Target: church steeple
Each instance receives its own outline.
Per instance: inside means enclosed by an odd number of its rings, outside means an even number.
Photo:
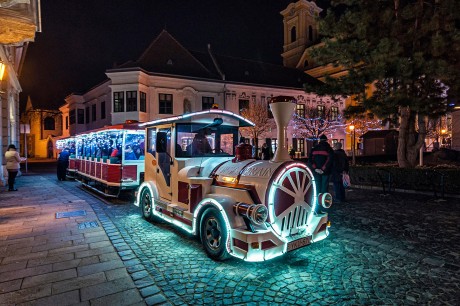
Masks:
[[[286,9],[280,12],[283,17],[284,31],[284,41],[282,57],[283,57],[283,65],[287,67],[297,68],[300,64],[299,62],[306,48],[318,42],[318,27],[316,19],[319,15],[322,9],[318,7],[314,1],[300,0],[296,2],[289,4]]]

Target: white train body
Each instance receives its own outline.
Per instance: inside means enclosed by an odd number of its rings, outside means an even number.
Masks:
[[[251,125],[249,121],[239,116],[224,110],[210,110],[151,122],[144,124],[147,128],[147,147],[156,146],[157,150],[145,155],[145,180],[139,187],[136,204],[140,206],[145,219],[154,219],[158,217],[174,224],[193,234],[200,236],[205,250],[212,259],[223,259],[232,256],[249,261],[261,261],[270,259],[328,237],[328,220],[327,213],[318,213],[318,202],[322,201],[324,206],[329,206],[331,198],[329,194],[317,195],[313,175],[306,165],[290,159],[285,148],[280,147],[272,160],[266,161],[251,159],[237,152],[235,158],[234,151],[238,138],[238,128]],[[180,145],[189,142],[190,136],[204,129],[208,130],[207,135],[213,151],[208,153],[197,153],[181,149],[187,147]],[[284,101],[280,102],[284,108],[294,103]],[[281,151],[286,151],[286,156]]]

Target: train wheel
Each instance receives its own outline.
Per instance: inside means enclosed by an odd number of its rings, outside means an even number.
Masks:
[[[228,238],[228,232],[223,218],[220,212],[215,208],[210,208],[205,211],[201,220],[200,229],[200,234],[202,243],[204,248],[206,252],[209,257],[215,260],[226,260],[229,256],[226,246]]]
[[[151,221],[152,219],[153,221],[153,200],[150,192],[148,188],[143,188],[141,192],[140,201],[140,205],[143,217],[147,220]]]

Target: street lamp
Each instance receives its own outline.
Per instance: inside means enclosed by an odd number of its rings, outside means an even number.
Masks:
[[[352,133],[352,165],[354,166],[356,164],[355,153],[355,127],[354,125],[350,125],[349,128]]]

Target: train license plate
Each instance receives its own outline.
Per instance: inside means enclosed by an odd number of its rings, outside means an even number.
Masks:
[[[311,238],[309,237],[305,237],[289,242],[288,243],[287,248],[287,252],[292,251],[299,248],[309,245],[311,242]]]

